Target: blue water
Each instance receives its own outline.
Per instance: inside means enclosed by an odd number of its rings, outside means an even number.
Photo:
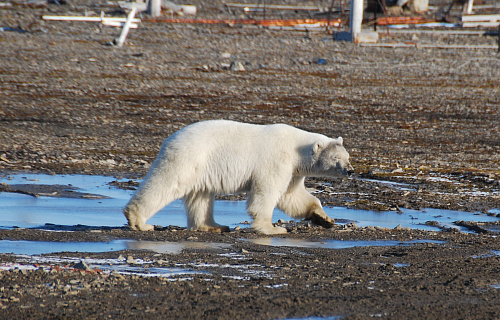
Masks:
[[[126,220],[122,213],[122,209],[135,191],[120,189],[108,186],[109,182],[116,180],[112,177],[80,175],[63,175],[19,174],[0,178],[0,183],[19,184],[49,184],[70,185],[81,188],[81,192],[86,192],[105,196],[109,199],[85,199],[42,197],[37,198],[27,195],[11,193],[0,193],[0,228],[35,228],[50,224],[69,226],[80,225],[110,227],[120,227],[126,225]],[[487,222],[500,220],[499,218],[481,214],[447,210],[427,209],[423,211],[404,209],[402,214],[392,211],[380,212],[348,209],[341,207],[325,208],[325,212],[331,217],[336,219],[341,223],[355,222],[359,227],[376,226],[393,228],[399,225],[413,229],[430,230],[439,230],[439,228],[425,225],[425,221],[436,221],[445,226],[457,228],[464,232],[468,230],[456,226],[451,223],[458,220]],[[246,211],[246,205],[244,201],[215,201],[215,220],[219,223],[233,228],[237,226],[248,227],[243,222],[251,220]],[[166,207],[147,222],[154,225],[187,227],[187,221],[182,202],[178,199]],[[273,223],[281,219],[288,221],[292,219],[279,210],[275,210],[273,217]]]

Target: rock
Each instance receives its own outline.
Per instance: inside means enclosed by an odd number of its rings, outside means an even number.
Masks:
[[[230,70],[233,71],[238,72],[242,72],[246,71],[246,70],[242,63],[235,61],[237,62],[232,62],[230,66]]]
[[[88,271],[86,270],[91,270],[91,268],[83,261],[81,261],[75,265],[74,268],[79,270],[83,270]]]
[[[353,222],[348,224],[345,226],[351,229],[356,229],[359,227]]]

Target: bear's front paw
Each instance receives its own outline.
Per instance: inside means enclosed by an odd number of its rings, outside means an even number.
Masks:
[[[253,229],[260,233],[268,235],[282,234],[286,234],[287,232],[286,228],[282,227],[278,227],[268,226],[270,227],[256,226],[254,224]]]

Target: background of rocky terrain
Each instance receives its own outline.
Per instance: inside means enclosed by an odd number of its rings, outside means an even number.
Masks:
[[[184,126],[197,121],[222,118],[255,123],[285,123],[333,137],[342,136],[357,173],[357,180],[308,180],[308,186],[316,190],[324,204],[379,210],[432,207],[484,212],[500,206],[499,192],[500,164],[500,55],[493,49],[422,49],[417,44],[465,44],[496,45],[497,38],[491,36],[380,32],[381,43],[417,43],[416,48],[376,48],[332,41],[332,35],[325,32],[290,32],[247,26],[154,23],[145,21],[131,31],[123,48],[108,45],[118,36],[120,30],[91,23],[42,21],[40,15],[121,14],[117,4],[103,1],[74,1],[66,5],[32,8],[21,6],[0,9],[0,27],[13,28],[0,33],[0,170],[5,174],[21,171],[59,173],[102,174],[138,178],[144,175],[158,152],[162,140]],[[313,227],[291,232],[290,237],[375,239],[380,238],[435,238],[447,241],[445,245],[431,244],[392,248],[363,248],[343,250],[305,249],[300,251],[241,243],[239,239],[252,236],[235,231],[229,235],[202,235],[186,231],[177,233],[167,230],[148,235],[125,230],[102,230],[102,241],[119,238],[183,241],[192,237],[209,241],[237,243],[237,250],[247,250],[246,259],[265,268],[276,269],[276,278],[288,283],[287,289],[271,288],[277,281],[260,278],[227,281],[224,274],[214,271],[214,281],[207,283],[201,275],[193,281],[163,282],[158,279],[110,276],[99,273],[59,271],[0,272],[0,313],[11,319],[46,316],[50,318],[141,317],[147,312],[153,318],[177,317],[214,319],[245,318],[272,318],[344,315],[354,318],[379,317],[396,318],[403,313],[410,318],[500,318],[497,283],[499,270],[498,239],[492,234],[460,234],[448,230],[434,234],[396,230],[322,230]],[[90,241],[96,234],[85,232],[46,233],[33,230],[2,230],[0,238],[61,241]],[[189,252],[179,256],[154,256],[172,268],[177,262],[236,263],[213,252]],[[230,14],[219,1],[189,1],[199,7],[199,18],[240,18],[239,13]],[[378,182],[382,180],[409,183],[407,190]],[[230,64],[240,62],[246,71],[231,71]],[[133,252],[135,256],[153,260],[153,253]],[[0,262],[18,261],[14,256],[0,255]],[[394,263],[410,263],[410,268],[395,269]],[[102,256],[115,256],[120,253],[107,253]]]

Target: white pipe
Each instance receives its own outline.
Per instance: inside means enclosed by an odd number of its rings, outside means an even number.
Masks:
[[[353,42],[357,42],[357,40],[358,36],[361,31],[361,27],[363,18],[363,8],[364,10],[363,3],[364,5],[363,0],[353,0],[351,1],[350,24],[350,28],[351,38]]]
[[[159,17],[161,14],[161,0],[149,0],[148,7],[149,14],[153,17]]]
[[[116,42],[116,45],[119,47],[123,46],[123,45],[128,34],[130,28],[132,24],[132,21],[137,11],[137,7],[133,5],[132,9],[127,17],[127,19],[124,25],[121,33],[120,36]]]
[[[47,16],[45,15],[41,17],[45,20],[66,21],[72,21],[93,22],[113,21],[116,22],[126,22],[127,18],[115,17],[102,17],[104,16],[98,17],[76,16]],[[141,22],[141,20],[137,18],[136,18],[131,21],[135,23]]]

